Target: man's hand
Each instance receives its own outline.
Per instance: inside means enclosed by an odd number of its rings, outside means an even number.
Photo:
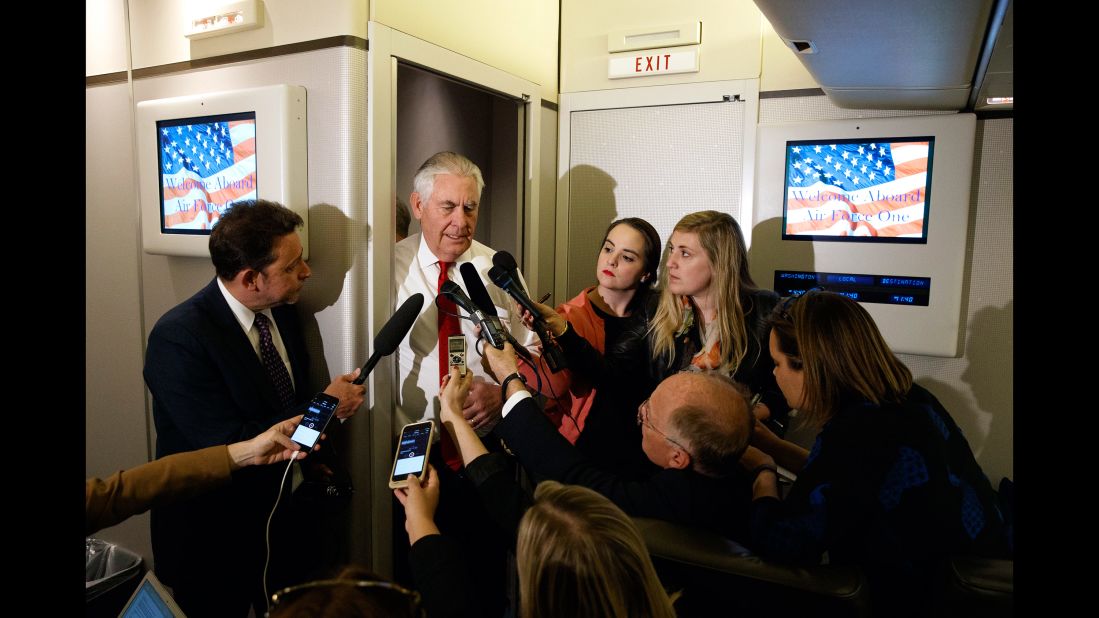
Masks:
[[[502,404],[500,389],[498,385],[489,383],[478,377],[474,377],[468,396],[462,409],[462,414],[475,431],[483,426],[492,426],[501,418]],[[494,349],[490,344],[485,348]]]
[[[424,536],[440,533],[432,518],[439,503],[439,479],[433,467],[429,463],[422,482],[411,474],[407,477],[408,481],[407,487],[394,489],[394,494],[404,508],[406,517],[405,528],[409,536],[410,544],[414,543]]]
[[[365,397],[365,386],[351,383],[358,377],[361,369],[357,367],[353,372],[336,377],[323,392],[340,400],[335,413],[336,418],[341,419],[350,418],[362,404]]]
[[[490,345],[485,345],[482,354],[482,368],[498,383],[507,376],[518,371],[518,362],[513,348],[510,343],[505,343],[503,349],[499,350]]]
[[[289,438],[303,418],[302,414],[277,424],[252,439],[228,445],[231,464],[233,470],[252,465],[263,465],[285,461],[294,457],[300,459],[305,457],[307,453],[301,452],[300,446]],[[314,448],[319,448],[319,443]]]

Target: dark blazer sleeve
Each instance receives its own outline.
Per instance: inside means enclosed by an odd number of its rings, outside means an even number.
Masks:
[[[429,618],[478,618],[484,615],[479,607],[476,587],[471,579],[468,565],[461,559],[459,545],[456,540],[440,535],[430,535],[421,538],[411,547],[410,562],[416,587],[422,597],[423,606]]]
[[[489,514],[495,522],[508,545],[515,549],[519,524],[522,517],[533,502],[532,496],[520,486],[516,478],[516,470],[512,459],[502,452],[494,452],[480,456],[469,463],[464,470],[476,488]]]
[[[647,480],[629,481],[594,465],[560,435],[541,412],[532,397],[523,400],[512,409],[495,430],[528,471],[539,479],[553,479],[561,482],[588,487],[607,497],[629,515],[688,522],[693,516],[683,511],[691,507],[689,485],[676,478],[682,471],[664,471]]]

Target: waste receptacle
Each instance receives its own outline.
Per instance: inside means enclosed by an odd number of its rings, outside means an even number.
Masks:
[[[98,539],[86,537],[86,616],[105,617],[116,618],[144,575],[145,567],[142,557],[131,551],[112,543]]]

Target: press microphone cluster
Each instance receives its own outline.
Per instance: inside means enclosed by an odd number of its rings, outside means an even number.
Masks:
[[[419,292],[409,297],[382,328],[374,340],[374,350],[364,366],[360,374],[352,383],[361,385],[380,359],[394,352],[411,328],[419,314],[424,302],[424,296]]]
[[[499,251],[493,257],[493,266],[489,271],[489,278],[496,286],[502,289],[533,316],[533,329],[542,341],[542,357],[552,372],[556,373],[568,366],[562,349],[550,332],[546,323],[535,304],[529,297],[518,275],[518,266],[513,256],[505,251]]]

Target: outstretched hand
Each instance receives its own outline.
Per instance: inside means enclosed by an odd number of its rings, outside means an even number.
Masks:
[[[233,469],[254,465],[263,465],[281,462],[295,457],[299,459],[304,458],[307,453],[301,451],[301,446],[292,441],[290,437],[304,416],[302,414],[278,423],[259,435],[249,440],[235,443],[228,446]],[[321,440],[325,437],[322,433]],[[314,448],[319,448],[319,443]]]

